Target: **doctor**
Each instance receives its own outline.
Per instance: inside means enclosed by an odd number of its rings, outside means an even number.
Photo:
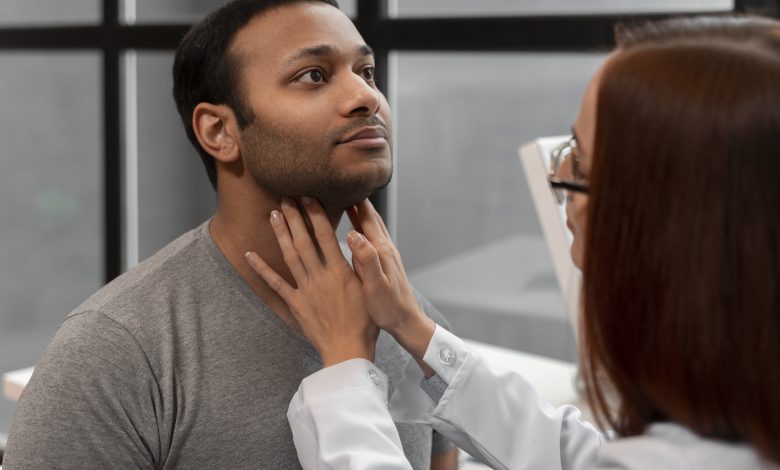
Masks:
[[[571,256],[583,272],[580,354],[587,398],[601,426],[617,436],[610,440],[570,406],[552,408],[521,376],[489,363],[419,311],[398,254],[378,214],[366,201],[349,212],[355,229],[348,237],[354,271],[346,262],[322,208],[313,199],[302,199],[303,214],[288,200],[270,219],[296,284],[292,287],[253,253],[246,254],[250,265],[287,303],[327,367],[303,380],[287,411],[303,468],[409,469],[392,419],[427,423],[475,457],[496,469],[753,469],[780,468],[780,185],[780,23],[766,19],[721,17],[671,20],[620,33],[619,46],[589,83],[569,143],[556,154],[557,164],[550,182],[563,197],[574,238]],[[414,358],[401,385],[388,397],[386,376],[372,364],[378,329],[389,331]]]

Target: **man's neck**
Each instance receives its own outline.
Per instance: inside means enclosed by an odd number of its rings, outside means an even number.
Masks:
[[[246,204],[231,204],[220,199],[217,212],[210,224],[210,233],[215,243],[236,271],[260,298],[286,323],[299,330],[297,323],[290,313],[285,303],[252,269],[245,260],[245,252],[252,251],[258,253],[269,266],[287,281],[290,285],[295,286],[295,282],[284,260],[269,220],[271,211],[280,209],[280,200],[273,198],[263,198],[250,206]],[[331,222],[335,229],[340,219],[340,215],[330,215]]]

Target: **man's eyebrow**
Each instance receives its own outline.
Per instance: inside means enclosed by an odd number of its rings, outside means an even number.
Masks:
[[[369,46],[365,44],[361,46],[358,49],[359,54],[363,56],[371,56],[375,55],[373,49]]]
[[[301,60],[314,57],[322,57],[334,54],[336,49],[330,45],[324,44],[321,45],[305,48],[299,50],[286,61],[291,65]],[[369,46],[364,44],[364,45],[359,46],[357,50],[359,55],[364,56],[374,55],[373,49]]]
[[[320,57],[329,55],[333,53],[334,49],[331,45],[319,45],[316,46],[305,48],[299,50],[292,56],[286,61],[290,64],[292,64],[303,59],[314,57]]]

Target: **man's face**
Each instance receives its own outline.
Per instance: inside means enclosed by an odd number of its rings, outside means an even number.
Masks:
[[[303,2],[280,7],[261,14],[238,33],[231,46],[231,53],[238,59],[241,93],[255,116],[253,122],[241,131],[240,148],[246,168],[265,191],[277,196],[299,197],[304,195],[317,198],[329,212],[342,210],[362,200],[387,184],[392,176],[391,137],[391,117],[388,103],[373,81],[374,57],[351,21],[337,9],[326,4]]]

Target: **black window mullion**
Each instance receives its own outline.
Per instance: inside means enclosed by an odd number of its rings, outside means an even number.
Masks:
[[[103,0],[103,19],[100,29],[103,64],[103,154],[104,226],[104,278],[107,283],[122,272],[123,236],[123,218],[124,210],[122,202],[123,178],[120,125],[122,112],[120,90],[120,53],[116,39],[119,26],[119,0]]]
[[[361,33],[367,44],[371,45],[375,55],[376,73],[375,77],[381,91],[386,95],[388,94],[388,80],[389,76],[388,65],[389,48],[386,39],[379,34],[377,26],[388,17],[388,0],[357,0],[357,17],[355,21],[356,26]],[[371,196],[370,200],[381,216],[387,219],[389,201],[387,191],[384,189]]]
[[[117,27],[119,24],[119,0],[102,0],[102,25],[105,27]]]

